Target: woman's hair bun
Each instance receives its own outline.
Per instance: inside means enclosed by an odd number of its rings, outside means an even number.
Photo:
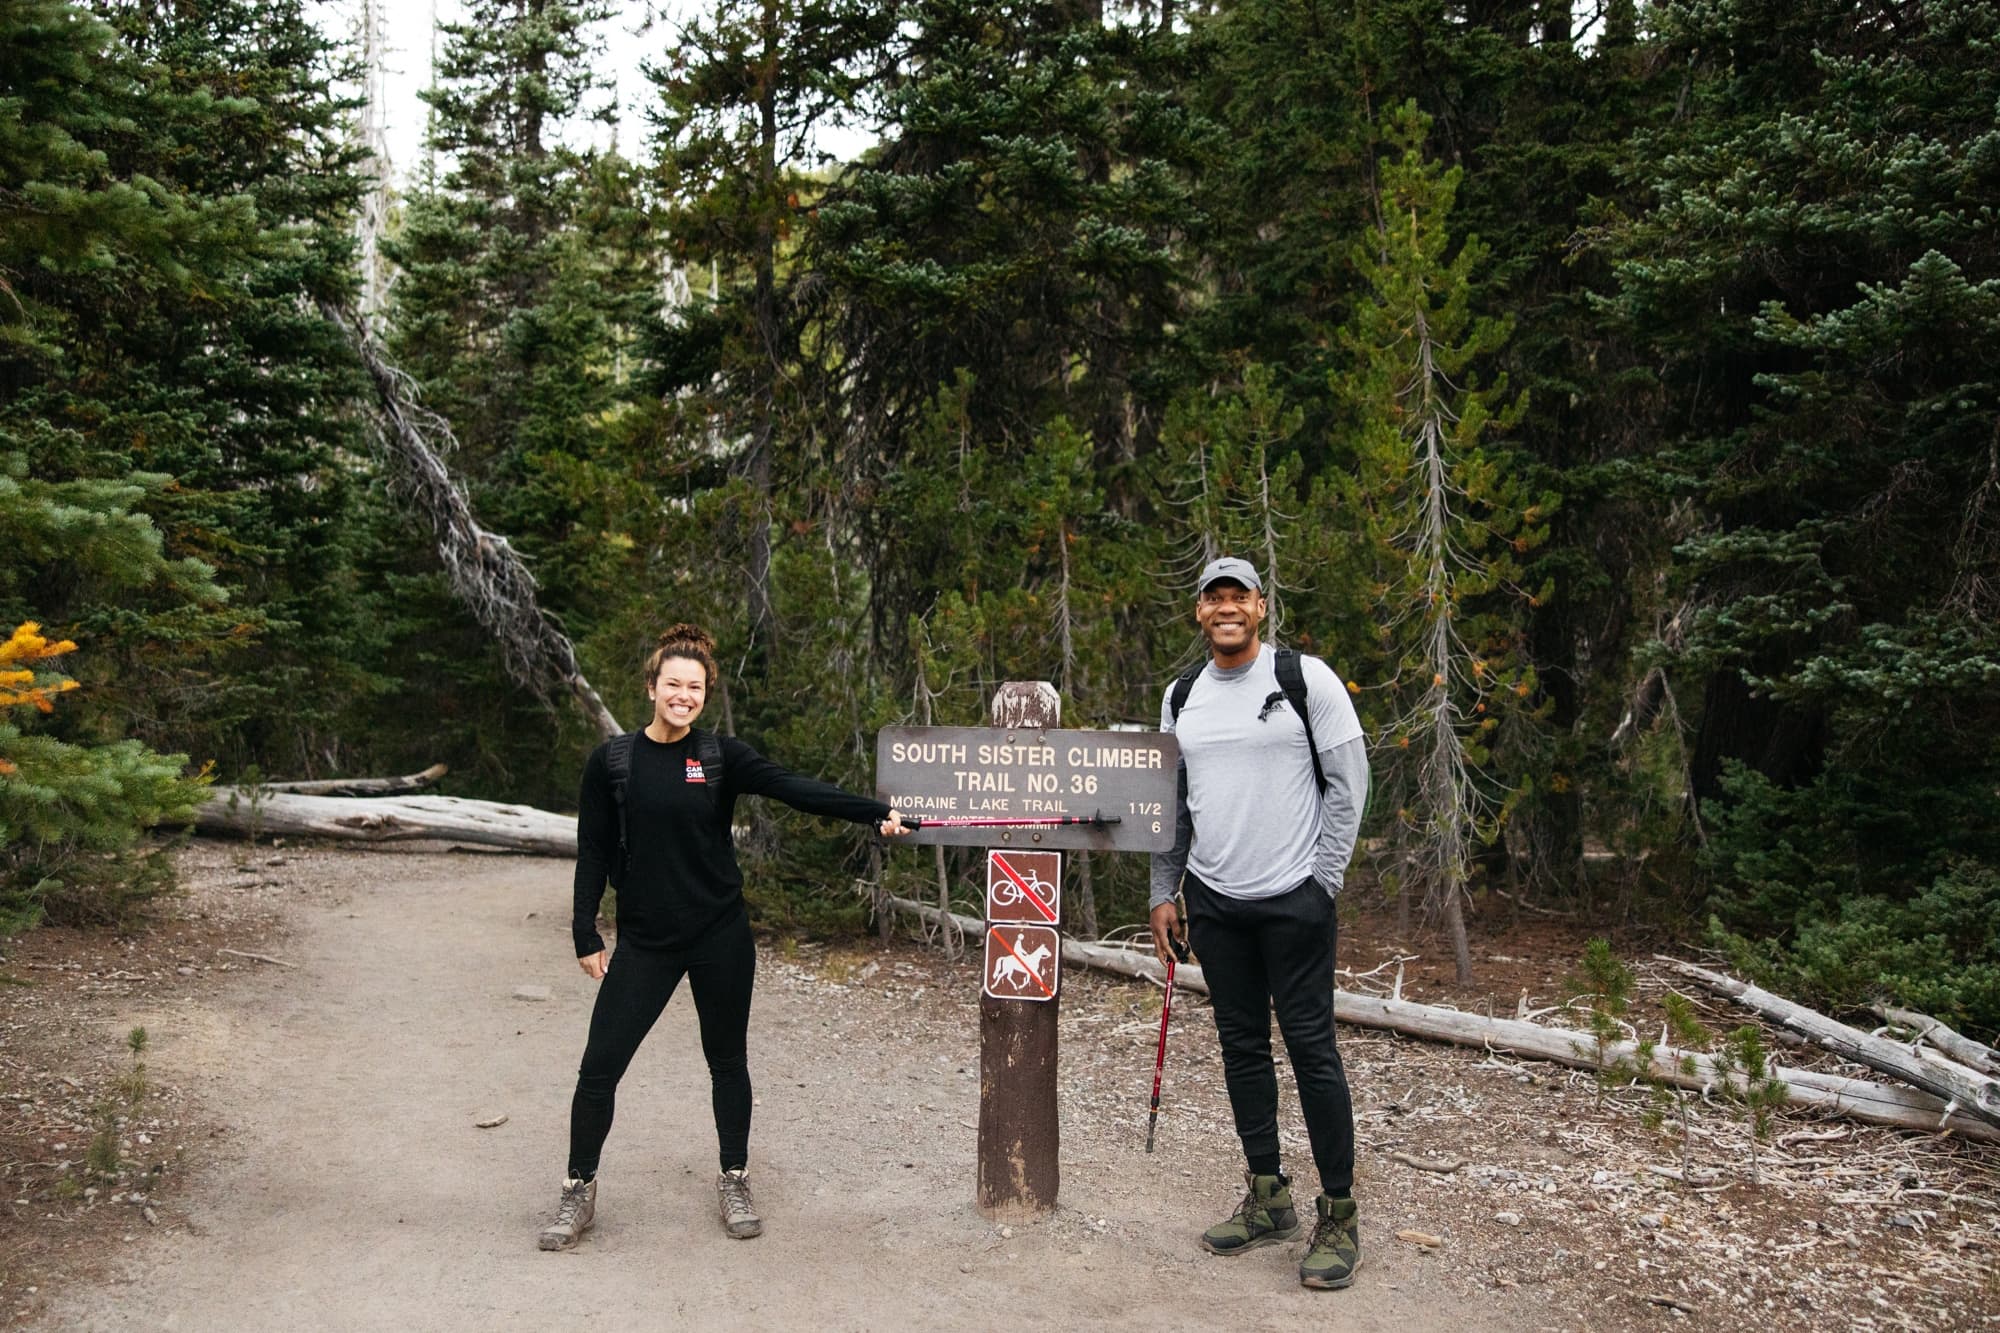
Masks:
[[[692,648],[707,654],[713,654],[717,645],[712,635],[700,627],[689,623],[680,623],[670,627],[659,635],[656,646],[661,649],[676,648]]]

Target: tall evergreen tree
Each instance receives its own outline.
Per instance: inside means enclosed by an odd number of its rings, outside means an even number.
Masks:
[[[213,757],[232,771],[249,762],[291,773],[339,762],[341,715],[351,694],[368,692],[373,676],[349,648],[370,613],[349,576],[349,523],[357,498],[352,462],[365,447],[350,402],[362,383],[340,332],[319,315],[317,301],[346,302],[354,291],[353,217],[367,185],[346,125],[355,103],[335,91],[355,68],[296,1],[203,0],[194,4],[106,6],[145,79],[144,140],[131,146],[133,168],[202,197],[246,208],[250,228],[199,288],[130,309],[93,339],[119,361],[120,390],[107,398],[98,438],[129,441],[131,465],[169,473],[175,483],[150,506],[171,550],[209,563],[231,595],[226,658],[207,664],[146,638],[147,651],[87,657],[110,675],[99,696],[120,701],[130,732]]]
[[[1350,360],[1339,383],[1361,428],[1348,512],[1360,520],[1373,550],[1382,626],[1382,678],[1369,682],[1383,795],[1398,810],[1391,836],[1399,878],[1449,930],[1461,983],[1472,979],[1464,914],[1476,845],[1491,841],[1521,784],[1495,756],[1503,718],[1518,715],[1534,684],[1522,641],[1526,604],[1547,594],[1520,587],[1520,556],[1544,538],[1541,518],[1556,507],[1553,495],[1528,496],[1507,447],[1492,440],[1518,423],[1526,403],[1509,396],[1504,378],[1482,386],[1478,374],[1511,332],[1505,321],[1473,316],[1471,292],[1486,250],[1475,237],[1455,244],[1450,225],[1460,174],[1423,158],[1425,119],[1410,103],[1390,122],[1378,173],[1380,225],[1356,247],[1355,264],[1367,287],[1341,343]]]
[[[1178,239],[1201,225],[1188,194],[1187,173],[1205,141],[1205,129],[1166,81],[1182,40],[1173,33],[1105,21],[1097,5],[1007,6],[976,0],[928,0],[906,8],[888,104],[891,130],[882,148],[841,179],[823,207],[808,252],[838,304],[834,335],[843,362],[835,408],[848,426],[841,460],[861,481],[853,514],[875,578],[873,604],[878,641],[895,642],[907,615],[924,613],[949,586],[938,575],[959,565],[936,550],[960,539],[955,529],[910,531],[873,499],[888,478],[917,485],[916,465],[934,397],[969,370],[962,450],[981,452],[1001,474],[1018,467],[1059,417],[1081,431],[1108,507],[1123,522],[1138,520],[1152,493],[1148,469],[1172,383],[1159,378],[1163,352],[1185,298]],[[1138,716],[1152,668],[1132,619],[1122,614],[1123,642],[1139,650],[1114,674],[1136,683],[1135,699],[1118,711]]]
[[[713,290],[681,312],[669,337],[674,389],[693,392],[687,405],[706,414],[705,431],[748,487],[737,546],[743,553],[747,646],[755,660],[767,663],[777,638],[772,581],[774,489],[795,490],[805,478],[801,465],[825,424],[809,419],[810,335],[797,287],[806,277],[788,262],[800,223],[817,204],[815,133],[866,90],[866,72],[893,28],[893,8],[850,0],[727,0],[681,27],[671,56],[650,72],[662,98],[658,138],[667,202],[666,226],[676,261],[711,279]]]
[[[1672,570],[1687,630],[1658,651],[1696,725],[1691,760],[1723,922],[1747,938],[1772,937],[1762,957],[1827,997],[1858,999],[1863,979],[1885,974],[1990,1027],[2000,1021],[2000,991],[1991,965],[2000,846],[1983,814],[2000,771],[1988,737],[2000,714],[2000,650],[1992,591],[2000,574],[1991,364],[2000,351],[2000,250],[1986,218],[2000,198],[1991,162],[2000,89],[2000,8],[1974,0],[1938,0],[1881,17],[1838,4],[1663,5],[1652,11],[1673,62],[1689,69],[1688,116],[1641,140],[1633,166],[1657,201],[1619,234],[1619,316],[1658,356],[1670,415],[1649,471],[1662,496],[1693,499]]]
[[[442,26],[436,86],[426,92],[435,172],[412,190],[399,230],[382,245],[395,266],[385,340],[396,361],[414,377],[427,405],[450,424],[460,447],[453,460],[482,522],[506,536],[529,562],[553,608],[599,674],[621,674],[637,648],[623,621],[633,595],[634,435],[626,418],[640,390],[634,377],[638,335],[658,295],[643,191],[633,168],[616,154],[579,151],[566,141],[611,110],[597,99],[598,28],[611,14],[603,0],[477,0],[459,22]],[[431,559],[414,557],[392,523],[380,533],[371,567],[397,587],[412,613],[388,629],[396,656],[411,665],[410,685],[439,698],[445,733],[435,741],[505,789],[554,803],[568,783],[530,757],[583,746],[591,734],[572,718],[548,718],[529,695],[507,684],[498,652],[466,614],[453,608]],[[613,641],[592,642],[601,627]]]
[[[189,808],[196,791],[180,777],[184,760],[126,738],[125,717],[102,669],[78,679],[56,671],[76,649],[115,658],[121,640],[145,639],[158,653],[210,651],[232,625],[209,567],[168,550],[148,509],[163,507],[172,478],[133,467],[145,444],[127,413],[132,395],[150,388],[152,368],[120,335],[126,322],[147,319],[155,303],[185,309],[205,288],[229,283],[232,251],[256,237],[246,202],[207,198],[144,157],[159,141],[141,114],[196,116],[205,100],[166,90],[149,98],[143,69],[109,27],[63,2],[36,0],[0,10],[0,227],[0,548],[0,616],[13,631],[0,653],[0,929],[16,930],[50,909],[67,918],[113,913],[160,877],[156,862],[119,858],[146,825]]]

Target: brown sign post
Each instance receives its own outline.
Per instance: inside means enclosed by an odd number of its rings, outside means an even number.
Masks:
[[[1179,753],[1174,737],[1154,732],[1060,730],[1060,697],[1048,682],[1009,682],[992,700],[989,727],[891,727],[877,734],[877,796],[922,821],[911,843],[988,847],[984,959],[980,1006],[981,1036],[977,1203],[992,1218],[1026,1218],[1055,1209],[1059,1182],[1057,1087],[1062,849],[1138,852],[1165,851],[1173,842],[1173,804]]]
[[[983,984],[980,1005],[981,1042],[977,1188],[978,1207],[991,1217],[1025,1217],[1054,1210],[1058,1196],[1060,1131],[1057,1102],[1057,1068],[1060,973],[1055,971],[1040,1004],[998,998]],[[1038,731],[1060,726],[1060,696],[1047,682],[1009,682],[995,694],[991,712],[992,725],[1022,731]],[[1039,928],[1054,940],[1058,957],[1061,947],[1053,929],[1023,926],[1013,933]],[[996,944],[994,927],[989,925],[987,945],[989,958]],[[990,961],[985,977],[991,982],[999,963]]]

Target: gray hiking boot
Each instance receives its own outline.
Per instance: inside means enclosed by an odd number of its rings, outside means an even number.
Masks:
[[[1352,1284],[1361,1259],[1358,1234],[1357,1207],[1352,1198],[1336,1199],[1322,1193],[1316,1200],[1317,1222],[1299,1271],[1302,1286],[1321,1289],[1341,1289]]]
[[[1233,1255],[1268,1244],[1289,1240],[1299,1233],[1299,1224],[1288,1182],[1280,1175],[1254,1175],[1245,1171],[1246,1194],[1233,1215],[1205,1231],[1200,1239],[1203,1248],[1216,1255]]]
[[[753,1238],[760,1235],[762,1230],[761,1220],[755,1210],[745,1168],[734,1168],[720,1173],[717,1179],[720,1215],[727,1234],[732,1238],[743,1239]]]
[[[593,1223],[597,1183],[594,1178],[588,1181],[566,1178],[555,1220],[540,1232],[538,1243],[542,1251],[557,1251],[571,1249]]]

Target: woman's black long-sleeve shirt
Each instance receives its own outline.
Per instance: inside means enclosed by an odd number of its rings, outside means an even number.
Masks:
[[[628,867],[618,888],[618,925],[621,939],[652,948],[683,948],[742,910],[742,878],[730,833],[738,795],[770,796],[804,812],[871,824],[887,818],[890,806],[784,769],[735,737],[717,736],[724,762],[720,783],[703,770],[694,730],[678,741],[662,745],[641,732],[635,737],[626,791]],[[574,883],[573,935],[579,958],[605,948],[594,924],[604,889],[618,859],[619,821],[609,764],[610,741],[592,752],[583,771],[579,798],[578,851]]]

